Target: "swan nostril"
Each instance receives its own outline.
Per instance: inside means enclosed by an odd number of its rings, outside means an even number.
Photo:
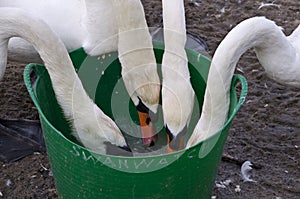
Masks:
[[[130,146],[120,146],[118,147],[128,152],[132,152],[130,148],[128,147]]]
[[[138,105],[136,107],[138,111],[145,113],[149,113],[149,108],[146,106],[144,104],[140,98],[138,96],[139,101]]]
[[[149,146],[150,147],[154,146],[155,144],[156,143],[152,140]]]
[[[151,118],[149,117],[147,117],[146,122],[147,125],[149,125],[151,121]]]

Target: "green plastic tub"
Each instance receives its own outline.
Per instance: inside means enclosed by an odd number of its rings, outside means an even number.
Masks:
[[[220,132],[191,148],[169,154],[135,156],[131,157],[97,154],[88,150],[79,144],[70,133],[70,128],[63,116],[62,111],[57,103],[47,71],[43,65],[29,64],[24,70],[24,79],[29,93],[39,112],[50,162],[59,198],[106,198],[127,199],[135,198],[139,199],[146,198],[152,199],[157,198],[190,198],[210,198],[219,163],[232,120],[243,103],[247,94],[247,81],[240,75],[235,75],[232,81],[230,110],[228,120]],[[138,121],[135,108],[126,93],[122,82],[120,64],[117,58],[117,53],[112,53],[97,57],[88,57],[81,48],[70,53],[75,67],[88,93],[102,110],[126,129],[126,122]],[[194,51],[187,49],[191,79],[197,98],[189,132],[190,134],[199,117],[203,99],[210,60]],[[157,62],[161,63],[164,45],[160,43],[154,43]],[[162,128],[159,137],[162,147],[166,136]],[[29,77],[32,71],[36,74],[37,78],[33,83]],[[235,86],[239,83],[241,89],[238,99]],[[127,109],[128,115],[117,109],[118,107]],[[159,121],[157,129],[163,124]],[[131,135],[126,138],[130,139],[136,135]]]

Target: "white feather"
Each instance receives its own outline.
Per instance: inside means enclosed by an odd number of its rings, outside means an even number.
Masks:
[[[253,180],[250,177],[250,172],[252,169],[252,163],[250,161],[246,161],[242,164],[241,169],[241,171],[242,177],[245,182],[257,182]]]

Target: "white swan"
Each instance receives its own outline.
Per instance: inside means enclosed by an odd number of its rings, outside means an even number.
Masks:
[[[169,144],[167,150],[170,152],[184,148],[184,142],[185,132],[189,123],[193,109],[194,101],[194,92],[190,82],[190,76],[188,68],[188,59],[185,51],[186,35],[184,1],[182,0],[162,0],[163,13],[164,35],[165,49],[162,61],[162,105],[164,121],[168,137]]]
[[[49,27],[49,26],[42,21],[32,16],[20,9],[12,8],[0,8],[0,61],[0,80],[3,75],[6,64],[7,56],[8,41],[12,37],[19,37],[23,38],[32,44],[42,58],[49,73],[56,97],[63,110],[65,116],[71,123],[73,127],[73,134],[88,148],[100,153],[106,153],[106,147],[105,142],[124,148],[128,148],[124,138],[120,131],[113,121],[98,108],[87,95],[74,69],[65,47],[61,41]]]
[[[156,113],[159,100],[160,83],[156,69],[155,59],[150,34],[149,34],[142,5],[139,0],[123,0],[119,2],[123,6],[120,10],[116,4],[113,5],[113,1],[103,0],[66,0],[62,1],[56,0],[47,1],[29,0],[25,1],[19,0],[10,1],[4,0],[0,2],[0,7],[7,6],[21,8],[38,17],[44,20],[63,41],[68,51],[83,47],[86,53],[93,56],[119,50],[121,54],[120,60],[122,64],[122,75],[126,88],[138,110],[140,121],[142,128],[142,135],[144,144],[148,146],[153,145],[157,138],[153,126],[149,113]],[[38,55],[32,46],[27,42],[19,38],[12,38],[9,44],[9,56],[14,60],[25,62],[39,62]],[[133,52],[133,48],[140,49],[139,51]]]
[[[237,63],[242,54],[249,49],[253,48],[260,63],[271,78],[280,83],[293,86],[300,88],[300,25],[288,38],[283,34],[282,29],[273,22],[263,17],[255,17],[243,21],[230,31],[218,47],[212,59],[211,65],[208,77],[202,114],[186,147],[188,148],[207,138],[220,130],[226,122],[229,106],[229,95],[231,80]]]
[[[116,25],[116,14],[111,2],[106,0],[66,0],[62,1],[56,0],[47,0],[43,1],[35,0],[25,0],[27,1],[17,0],[12,1],[6,0],[0,0],[0,7],[14,7],[24,9],[29,13],[44,20],[59,37],[62,40],[68,51],[74,50],[78,48],[83,47],[86,53],[92,56],[103,54],[114,51],[117,51],[118,41],[118,28]],[[40,61],[39,56],[31,44],[20,38],[12,38],[9,44],[9,58],[16,61],[27,62]]]
[[[55,0],[44,1],[34,0],[25,0],[27,1],[17,0],[12,1],[6,0],[0,0],[0,7],[13,7],[20,8],[25,10],[29,13],[44,20],[60,38],[62,40],[68,51],[74,50],[78,48],[82,47],[86,33],[85,29],[82,27],[81,22],[86,11],[85,6],[85,2],[81,0],[67,0],[63,1]],[[23,62],[41,62],[40,57],[31,44],[21,38],[12,38],[9,42],[9,49],[8,58],[12,60]],[[110,13],[107,17],[103,16],[103,20],[107,20],[114,14]],[[116,29],[108,29],[114,31],[116,34]],[[103,12],[99,12],[100,18]],[[115,41],[115,49],[118,43]],[[110,36],[108,35],[102,34],[101,36]]]
[[[153,49],[152,41],[145,18],[142,5],[140,0],[112,0],[112,1],[117,18],[118,36],[118,51],[119,57],[122,67],[122,77],[127,90],[132,100],[137,108],[140,120],[140,124],[142,129],[142,140],[145,145],[150,146],[156,142],[157,136],[154,129],[149,115],[149,111],[156,113],[158,108],[160,92],[160,82],[157,70],[156,60]]]

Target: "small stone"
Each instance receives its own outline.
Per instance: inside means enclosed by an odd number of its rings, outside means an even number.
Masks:
[[[227,186],[228,186],[233,182],[229,179],[226,180],[222,183]]]
[[[10,179],[8,179],[6,183],[6,186],[10,186],[12,183]]]
[[[235,191],[236,193],[240,193],[241,191],[240,185],[236,185]]]

